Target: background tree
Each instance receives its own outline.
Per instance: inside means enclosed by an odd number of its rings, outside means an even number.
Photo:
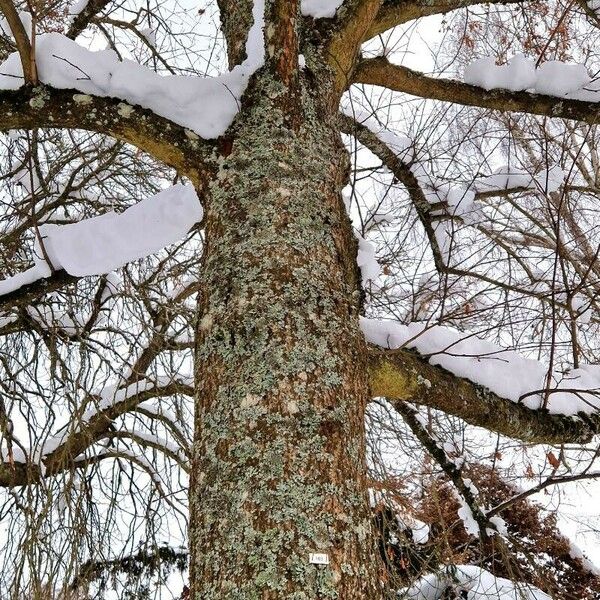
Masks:
[[[195,598],[381,598],[399,591],[411,598],[513,594],[541,598],[529,583],[557,598],[593,598],[598,592],[597,571],[529,498],[535,491],[596,478],[594,435],[598,431],[597,312],[598,82],[598,20],[593,3],[432,3],[391,0],[222,1],[197,5],[92,1],[85,4],[0,2],[5,59],[0,69],[3,182],[1,225],[1,405],[4,566],[0,587],[11,597],[101,598],[112,587],[133,598],[163,593],[168,571],[189,559],[190,572],[172,593]],[[524,494],[508,482],[519,476],[530,489]],[[539,362],[527,362],[505,349],[516,349]],[[327,555],[328,565],[312,563],[314,553]],[[529,56],[498,68],[519,51]]]

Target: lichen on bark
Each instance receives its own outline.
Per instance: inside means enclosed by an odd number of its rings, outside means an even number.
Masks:
[[[323,119],[322,99],[304,87],[301,97],[303,120],[297,130],[289,128],[279,98],[280,84],[266,73],[256,81],[234,128],[231,152],[221,158],[219,172],[210,189],[205,218],[206,234],[203,269],[203,290],[196,357],[198,389],[191,501],[192,594],[194,598],[377,598],[375,570],[366,485],[363,412],[368,398],[366,350],[358,325],[360,293],[356,261],[356,244],[341,196],[349,161],[337,131]],[[331,564],[322,566],[309,563],[309,553],[327,553]]]

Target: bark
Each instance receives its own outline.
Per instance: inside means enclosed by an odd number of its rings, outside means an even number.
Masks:
[[[248,33],[253,21],[252,16],[252,8],[253,4],[252,0],[217,0],[220,11],[221,27],[227,43],[227,49],[230,69],[242,62],[246,56],[246,51],[245,47]]]
[[[320,86],[304,85],[301,91],[302,121],[286,128],[285,89],[267,70],[249,93],[214,183],[210,186],[205,218],[206,237],[196,359],[197,371],[196,427],[190,494],[191,597],[197,599],[337,598],[347,600],[381,597],[367,498],[363,412],[369,397],[365,344],[358,326],[360,298],[355,239],[340,195],[350,165],[327,104],[324,81]],[[331,561],[327,567],[309,563],[309,553],[326,553]]]

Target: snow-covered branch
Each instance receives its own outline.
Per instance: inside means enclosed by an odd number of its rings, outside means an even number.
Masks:
[[[7,301],[20,304],[26,299],[57,288],[73,281],[78,277],[104,274],[123,266],[129,262],[152,254],[184,237],[192,227],[202,219],[203,211],[193,187],[179,184],[143,200],[119,214],[111,211],[100,216],[67,225],[43,225],[39,227],[40,241],[34,249],[34,265],[28,270],[0,281],[0,306],[6,305]]]
[[[354,83],[374,85],[428,99],[432,99],[495,110],[521,112],[544,116],[576,120],[594,124],[600,119],[600,92],[596,92],[597,101],[587,101],[547,95],[525,91],[513,91],[506,89],[486,89],[482,87],[455,80],[431,77],[403,66],[393,64],[383,57],[361,60],[354,74]]]
[[[484,541],[487,537],[489,528],[493,532],[497,527],[488,517],[480,506],[476,497],[474,487],[469,481],[464,479],[460,469],[448,456],[440,444],[435,440],[421,421],[419,413],[405,402],[395,402],[394,407],[400,414],[415,436],[422,444],[452,482],[459,494],[462,502],[468,509],[469,514],[475,522],[475,528]]]
[[[40,449],[27,453],[23,450],[15,451],[13,461],[6,457],[4,462],[0,463],[0,488],[34,483],[45,477],[53,475],[72,468],[76,464],[75,460],[104,438],[120,434],[114,432],[112,424],[115,419],[133,410],[140,404],[152,398],[171,396],[177,394],[193,394],[193,389],[188,382],[174,381],[160,385],[148,384],[142,381],[119,389],[101,399],[97,408],[89,409],[79,424],[72,426],[71,431],[67,428],[53,437],[47,439]],[[181,462],[182,458],[170,447],[165,450],[166,454]],[[153,440],[144,440],[148,446],[157,447],[161,441]]]
[[[353,115],[341,113],[339,119],[341,131],[351,136],[381,160],[383,164],[405,188],[427,237],[436,269],[440,275],[473,279],[522,296],[534,298],[541,302],[568,310],[569,306],[563,295],[551,293],[549,288],[538,285],[529,285],[527,281],[509,281],[477,268],[459,268],[451,259],[449,250],[452,246],[454,233],[453,222],[470,224],[501,248],[510,256],[519,260],[513,249],[516,244],[534,242],[545,248],[552,249],[561,242],[548,235],[537,238],[533,231],[520,232],[518,236],[511,237],[488,226],[485,220],[476,219],[479,209],[476,202],[497,196],[507,196],[528,191],[541,194],[554,193],[564,184],[565,175],[558,166],[544,170],[536,175],[514,168],[502,167],[493,174],[475,181],[472,186],[451,185],[428,174],[412,155],[410,141],[376,125],[372,120],[359,114]],[[584,264],[590,259],[579,256],[576,260]],[[564,255],[572,255],[579,250],[570,249]],[[529,277],[531,281],[537,280],[531,271]],[[588,251],[588,258],[595,254]]]
[[[58,89],[46,85],[34,87],[23,87],[0,90],[0,131],[19,129],[50,128],[81,129],[105,134],[130,143],[179,171],[181,175],[187,176],[199,188],[203,188],[213,172],[212,157],[215,147],[214,142],[202,140],[199,136],[163,117],[157,115],[150,110],[128,104],[117,98],[103,97],[81,93],[75,89]]]
[[[73,18],[71,23],[67,32],[67,37],[71,39],[75,39],[86,29],[93,17],[102,11],[110,2],[110,0],[78,0],[71,8],[69,13]]]
[[[407,401],[428,406],[459,417],[473,425],[483,427],[510,437],[533,443],[588,443],[600,430],[600,414],[584,403],[577,394],[567,389],[549,395],[567,403],[564,412],[552,414],[549,410],[532,407],[518,401],[520,397],[509,399],[510,391],[506,388],[504,396],[491,390],[485,384],[473,382],[486,372],[498,376],[498,368],[505,368],[509,373],[499,376],[503,384],[510,385],[520,382],[527,386],[535,385],[531,370],[524,373],[515,368],[512,376],[505,360],[515,353],[505,353],[504,358],[499,348],[493,356],[486,352],[479,356],[476,346],[470,354],[462,348],[449,348],[446,354],[442,351],[428,360],[425,356],[429,353],[422,346],[415,351],[402,346],[412,335],[397,345],[389,335],[377,336],[375,331],[386,327],[385,322],[369,321],[362,326],[367,329],[367,341],[392,348],[387,350],[373,345],[370,350],[371,389],[373,396],[385,396],[390,402]],[[591,399],[594,391],[572,380],[573,386],[581,387],[584,395]],[[466,368],[471,364],[470,379],[458,368],[459,363]],[[536,362],[520,358],[527,363],[526,368],[531,369]],[[537,363],[542,373],[545,366]],[[415,330],[415,340],[419,336]],[[538,390],[537,399],[542,391]]]
[[[377,134],[372,128],[368,126],[368,121],[362,124],[352,116],[343,113],[339,115],[341,131],[352,136],[379,158],[383,163],[404,186],[408,192],[414,207],[427,236],[432,252],[436,267],[440,273],[445,269],[445,261],[432,220],[432,205],[426,197],[417,177],[411,169],[407,158],[407,153],[402,147],[399,153],[398,143],[382,136]]]
[[[60,33],[47,33],[36,36],[35,57],[29,61],[37,72],[33,80],[16,53],[11,54],[0,67],[0,130],[41,127],[78,128],[103,133],[131,143],[177,169],[201,188],[205,182],[213,156],[214,144],[205,140],[217,138],[225,132],[239,111],[241,98],[252,75],[264,63],[263,26],[264,2],[255,2],[255,22],[248,36],[246,60],[231,71],[216,77],[163,76],[135,62],[123,60],[112,50],[90,51]],[[38,80],[43,85],[33,88],[22,84]],[[93,3],[92,10],[102,7]]]

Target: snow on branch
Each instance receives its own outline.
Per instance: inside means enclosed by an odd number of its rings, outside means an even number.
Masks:
[[[30,484],[70,468],[75,464],[83,467],[93,446],[103,439],[120,436],[114,432],[110,428],[114,420],[128,412],[135,410],[137,406],[149,399],[183,393],[189,394],[193,393],[189,377],[179,380],[159,379],[154,382],[143,380],[119,388],[109,387],[100,393],[94,406],[88,408],[79,423],[71,422],[33,449],[29,449],[15,441],[19,445],[13,449],[13,460],[11,461],[3,449],[0,465],[0,487]],[[166,448],[165,453],[182,465],[186,464],[185,448],[167,444],[155,439],[145,439],[147,446]],[[121,437],[133,437],[125,431]]]
[[[570,92],[561,97],[546,95],[550,91],[558,92],[560,86],[550,84],[545,77],[544,94],[496,88],[489,91],[482,87],[455,80],[432,77],[400,65],[393,64],[383,57],[361,60],[354,73],[354,83],[360,83],[380,86],[419,97],[502,111],[513,111],[545,116],[577,120],[593,124],[597,123],[600,112],[600,86],[597,82]]]
[[[586,67],[582,64],[568,64],[561,61],[553,60],[542,63],[538,68],[534,61],[520,54],[513,56],[505,65],[497,65],[494,58],[490,57],[481,58],[469,64],[465,70],[463,82],[480,87],[488,91],[495,89],[504,89],[517,92],[528,90],[541,94],[563,98],[595,102],[600,99],[600,81],[592,81]]]
[[[41,243],[37,240],[34,250],[34,266],[0,282],[0,296],[12,293],[24,286],[30,286],[39,280],[51,277],[55,272],[63,270],[68,274],[77,277],[107,273],[132,261],[152,254],[184,237],[195,224],[202,220],[203,211],[193,187],[178,184],[143,200],[119,214],[112,211],[99,216],[68,225],[43,224],[39,228]]]
[[[487,236],[489,232],[483,224],[486,219],[477,201],[491,197],[530,190],[537,193],[548,194],[558,191],[565,183],[567,176],[557,164],[534,175],[511,166],[502,166],[490,175],[478,179],[469,186],[445,181],[430,174],[415,158],[410,139],[395,134],[385,129],[370,116],[365,116],[358,112],[344,111],[339,116],[340,129],[351,136],[381,160],[383,164],[406,189],[428,239],[436,269],[441,274],[471,277],[546,302],[551,302],[568,309],[564,293],[553,295],[542,291],[537,280],[534,285],[502,282],[474,270],[464,270],[453,266],[452,254],[456,247],[453,242],[456,231],[454,221],[473,226]],[[592,312],[589,303],[579,296],[571,301],[582,322],[590,320]]]
[[[587,443],[600,431],[600,415],[596,413],[569,416],[553,414],[546,410],[532,409],[521,403],[502,397],[485,387],[457,375],[441,366],[430,364],[427,359],[414,350],[404,349],[387,350],[377,346],[371,346],[369,350],[370,379],[372,395],[386,398],[395,408],[399,402],[408,401],[433,408],[458,417],[472,425],[482,427],[509,437],[536,444]],[[387,346],[387,335],[379,342]]]
[[[40,82],[57,89],[76,89],[84,95],[118,98],[128,103],[120,108],[123,117],[131,116],[134,111],[133,105],[138,105],[190,130],[190,136],[199,136],[209,140],[218,137],[229,127],[239,110],[241,98],[253,73],[264,64],[263,28],[264,24],[264,0],[255,0],[253,10],[254,24],[249,34],[247,44],[247,59],[231,71],[214,78],[189,77],[172,75],[164,77],[137,63],[127,60],[121,61],[113,50],[91,51],[86,49],[62,34],[50,33],[37,36],[35,48],[35,63],[37,67],[37,77]],[[18,53],[12,53],[0,67],[0,90],[17,90],[24,84],[23,69]],[[92,101],[82,97],[79,102],[86,104]]]
[[[389,349],[411,348],[415,350],[431,364],[440,366],[454,374],[486,388],[500,397],[522,405],[533,410],[545,409],[551,414],[569,416],[594,414],[600,410],[600,365],[583,365],[566,373],[552,373],[550,388],[545,385],[549,370],[543,363],[523,357],[514,351],[504,349],[473,334],[462,332],[447,326],[432,325],[422,322],[415,322],[404,325],[398,322],[363,318],[361,322],[362,329],[368,342]]]
[[[135,442],[143,448],[152,448],[161,452],[176,462],[184,471],[189,472],[189,462],[190,458],[182,447],[166,438],[138,429],[129,430],[125,429],[120,429],[117,431],[107,433],[106,437],[110,439],[129,439]]]
[[[408,404],[403,402],[398,402],[394,406],[415,436],[423,445],[432,458],[436,461],[453,484],[460,507],[458,514],[463,521],[467,533],[477,536],[481,536],[482,541],[490,534],[497,532],[505,533],[502,520],[491,521],[479,505],[477,498],[477,491],[471,480],[463,477],[459,465],[447,455],[443,446],[435,436],[428,431],[427,423],[424,423],[420,414]]]
[[[408,138],[399,136],[383,128],[370,117],[346,111],[340,115],[340,126],[344,132],[354,137],[364,146],[374,153],[404,186],[408,192],[428,238],[438,272],[443,272],[450,262],[453,229],[449,219],[453,217],[460,217],[464,221],[474,222],[477,212],[474,202],[475,192],[464,187],[451,185],[430,175],[421,164],[413,162],[412,141]]]
[[[335,15],[338,8],[343,4],[344,0],[301,0],[301,13],[305,16],[316,18],[333,18]]]

